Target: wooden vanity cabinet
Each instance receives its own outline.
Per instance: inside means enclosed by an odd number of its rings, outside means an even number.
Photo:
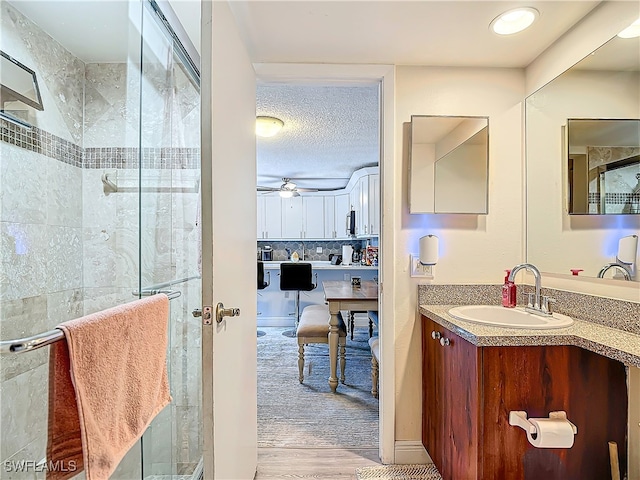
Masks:
[[[625,367],[621,363],[577,347],[553,346],[477,347],[423,315],[423,399],[422,440],[426,449],[445,480],[481,479],[486,480],[599,480],[611,478],[608,441],[617,441],[622,474],[626,468],[627,395]],[[570,420],[579,427],[571,449],[555,449],[535,448],[529,443],[524,430],[507,424],[510,410],[524,410],[532,417],[547,417],[550,411],[565,410]]]

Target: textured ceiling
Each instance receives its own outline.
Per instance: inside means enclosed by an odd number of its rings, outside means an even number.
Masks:
[[[345,186],[354,170],[367,166],[373,166],[379,163],[379,85],[342,86],[289,85],[266,85],[257,86],[257,115],[274,116],[284,121],[284,127],[276,137],[264,138],[257,137],[258,186],[279,187],[282,183],[282,177],[292,178],[301,188],[340,188]]]

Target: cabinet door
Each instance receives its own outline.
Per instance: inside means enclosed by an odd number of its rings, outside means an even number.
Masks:
[[[348,230],[347,217],[350,211],[350,194],[342,194],[334,197],[335,205],[335,224],[334,229],[336,233],[335,238],[345,239],[350,237]]]
[[[477,478],[478,464],[479,401],[480,383],[478,376],[480,350],[470,343],[429,319],[423,318],[423,442],[444,480],[464,480]]]
[[[360,178],[358,183],[359,183],[360,196],[359,209],[360,214],[357,218],[358,227],[358,235],[362,236],[366,236],[370,235],[369,214],[369,176],[367,175]]]
[[[443,457],[445,446],[443,442],[444,432],[444,415],[443,394],[442,390],[444,383],[443,374],[444,376],[442,355],[443,351],[437,336],[442,334],[443,328],[428,318],[423,317],[423,334],[422,338],[423,360],[422,384],[423,398],[422,439],[425,448],[436,466],[442,472],[443,462]]]
[[[443,334],[443,338],[445,345],[441,346],[444,376],[444,383],[442,387],[444,414],[443,422],[444,430],[443,440],[445,446],[442,475],[445,480],[477,479],[478,470],[480,404],[479,400],[482,387],[479,376],[479,369],[481,350],[452,332],[441,327]]]
[[[303,236],[303,216],[302,197],[282,198],[282,238],[289,239],[301,239]]]
[[[380,179],[379,174],[373,174],[369,176],[369,196],[368,200],[369,206],[369,235],[380,235]]]
[[[282,237],[282,217],[281,213],[282,209],[281,200],[280,196],[264,196],[264,208],[263,212],[264,218],[264,231],[263,238],[268,239],[278,239]]]
[[[265,209],[265,197],[259,194],[258,193],[257,200],[257,239],[265,239],[265,219],[264,215]]]
[[[337,234],[336,225],[335,205],[336,201],[334,196],[322,196],[324,208],[324,231],[323,238],[328,239],[332,239],[336,238]]]
[[[303,238],[312,239],[320,239],[324,238],[325,227],[324,214],[324,199],[320,196],[310,196],[308,197],[302,197],[303,215]]]

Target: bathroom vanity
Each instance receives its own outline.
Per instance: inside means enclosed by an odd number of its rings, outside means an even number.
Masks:
[[[610,478],[610,464],[608,442],[617,442],[622,473],[626,472],[627,392],[625,365],[621,362],[582,347],[576,339],[582,330],[592,331],[591,324],[577,320],[573,327],[557,330],[550,334],[548,330],[535,332],[475,325],[457,320],[448,314],[449,305],[422,305],[423,397],[422,442],[445,480],[480,479],[491,480],[544,479],[581,480]],[[530,444],[523,429],[509,424],[509,411],[525,411],[530,418],[545,418],[552,411],[565,411],[569,420],[578,427],[572,448],[537,448]]]

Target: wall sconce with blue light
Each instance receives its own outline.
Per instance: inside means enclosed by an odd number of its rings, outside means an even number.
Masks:
[[[427,235],[420,238],[419,243],[419,255],[411,254],[411,277],[433,277],[433,268],[437,262],[439,257],[439,238],[434,235]]]
[[[638,235],[629,235],[624,237],[620,238],[618,245],[618,249],[615,262],[608,263],[602,267],[598,274],[598,278],[605,278],[605,273],[611,269],[614,271],[613,279],[623,279],[629,281],[634,280],[636,273],[636,262],[638,242]]]

